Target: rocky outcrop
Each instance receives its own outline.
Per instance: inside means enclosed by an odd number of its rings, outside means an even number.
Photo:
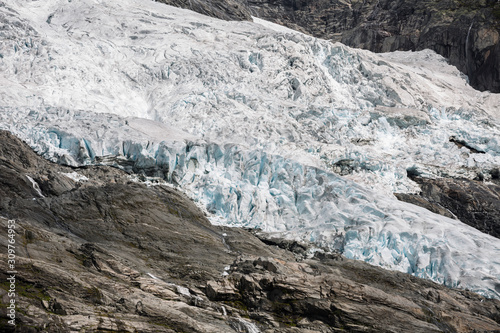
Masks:
[[[401,201],[407,202],[424,208],[434,213],[442,215],[450,218],[457,219],[457,217],[449,210],[439,204],[435,202],[431,201],[419,194],[395,193],[395,196]]]
[[[241,258],[232,265],[230,275],[216,282],[209,282],[211,292],[208,297],[214,301],[225,301],[245,311],[250,318],[277,328],[279,324],[297,328],[289,332],[332,332],[336,330],[324,330],[329,327],[352,332],[463,332],[472,330],[471,323],[476,321],[475,315],[499,320],[496,307],[486,304],[473,310],[470,302],[475,296],[467,292],[454,294],[431,283],[425,282],[401,273],[386,274],[385,270],[349,260],[336,260],[328,259],[293,262],[270,258],[258,258]],[[475,329],[481,331],[497,329],[497,323],[481,321]],[[459,313],[461,318],[468,318],[467,323],[456,320]]]
[[[357,332],[388,332],[401,331],[424,332],[482,332],[500,330],[500,303],[466,291],[451,289],[401,273],[387,271],[331,253],[314,252],[306,244],[254,235],[247,230],[212,226],[200,210],[179,191],[151,179],[146,184],[133,180],[135,176],[110,167],[69,168],[50,163],[40,158],[24,144],[7,132],[0,132],[0,221],[6,230],[7,220],[14,220],[16,225],[16,332],[103,332],[333,332],[341,329]],[[0,325],[3,332],[15,331],[7,322],[8,285],[3,283],[0,289]],[[8,237],[6,231],[0,235],[0,278],[6,282]]]
[[[500,186],[492,182],[484,182],[476,180],[445,178],[433,179],[421,177],[413,177],[413,180],[420,184],[422,192],[418,195],[400,194],[397,195],[398,199],[421,206],[439,214],[451,217],[455,216],[463,222],[470,225],[479,230],[495,237],[500,238]]]
[[[53,164],[43,160],[22,142],[6,132],[0,132],[0,219],[5,231],[8,218],[16,221],[16,275],[18,297],[17,332],[43,331],[48,332],[85,331],[160,332],[231,332],[230,317],[224,317],[220,305],[209,303],[200,288],[204,289],[207,280],[218,278],[240,253],[245,252],[268,256],[278,255],[273,248],[266,247],[256,238],[241,230],[211,226],[201,211],[180,192],[165,185],[149,186],[131,181],[130,175],[117,169],[106,167],[94,167],[74,169]],[[1,276],[5,282],[7,267],[7,232],[0,236]],[[6,332],[10,327],[3,307],[0,324]],[[9,301],[4,283],[0,291],[3,304]]]

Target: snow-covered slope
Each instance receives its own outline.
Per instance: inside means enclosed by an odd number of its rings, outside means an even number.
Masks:
[[[492,297],[500,297],[500,241],[461,223],[396,200],[391,192],[418,192],[418,186],[407,178],[407,170],[429,176],[456,175],[471,177],[500,165],[500,96],[474,91],[466,82],[465,78],[442,58],[429,51],[377,55],[320,40],[263,22],[225,22],[149,1],[130,0],[34,1],[11,0],[0,6],[1,31],[0,48],[0,127],[16,133],[46,157],[66,164],[115,163],[161,176],[179,185],[212,213],[213,223],[257,227],[343,251],[345,255],[456,286],[466,287]],[[484,153],[476,154],[449,141],[451,135]],[[345,178],[335,174],[343,164],[349,166]]]

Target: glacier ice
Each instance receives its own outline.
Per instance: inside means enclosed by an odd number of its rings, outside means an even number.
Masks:
[[[32,2],[12,0],[0,6],[4,37],[0,42],[0,128],[12,131],[48,159],[70,165],[109,163],[177,184],[211,213],[211,222],[225,225],[255,227],[290,238],[305,240],[343,252],[346,256],[454,286],[467,288],[500,299],[500,241],[465,225],[395,199],[392,192],[418,192],[418,186],[407,177],[408,170],[432,177],[451,175],[472,178],[500,165],[500,96],[472,89],[457,70],[432,51],[390,53],[379,55],[320,40],[257,19],[253,22],[224,22],[154,2],[127,0],[119,2],[82,0],[77,2],[54,0]],[[484,153],[477,154],[450,141],[451,136]],[[343,178],[333,172],[347,170]]]

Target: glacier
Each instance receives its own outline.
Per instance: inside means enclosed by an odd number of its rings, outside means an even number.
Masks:
[[[211,223],[257,228],[286,238],[309,241],[323,247],[342,252],[345,256],[429,279],[449,286],[467,288],[489,297],[500,298],[500,241],[464,224],[397,200],[393,192],[416,193],[420,188],[406,175],[409,171],[429,177],[487,178],[500,164],[500,95],[475,91],[460,72],[432,51],[375,54],[318,39],[255,18],[253,22],[226,22],[150,1],[124,0],[119,3],[103,0],[64,1],[60,0],[35,1],[13,0],[0,3],[1,34],[0,45],[0,128],[12,131],[50,161],[71,165],[110,164],[175,184],[209,212]],[[482,153],[475,153],[450,141],[453,136]]]

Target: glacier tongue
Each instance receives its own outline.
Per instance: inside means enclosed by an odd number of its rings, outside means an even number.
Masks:
[[[0,127],[16,133],[46,158],[66,164],[112,163],[153,176],[159,176],[179,185],[212,213],[212,223],[254,227],[295,239],[307,240],[343,252],[346,256],[455,286],[465,287],[491,297],[500,297],[500,241],[463,224],[395,199],[392,192],[418,192],[418,186],[407,177],[407,170],[434,177],[448,175],[472,178],[500,165],[500,96],[472,90],[460,73],[431,51],[377,55],[306,36],[265,22],[224,22],[160,4],[135,0],[66,2],[61,0],[31,2],[12,0],[0,7],[4,38],[0,44]],[[452,136],[483,153],[475,153],[450,141]],[[347,175],[343,178],[331,171]]]
[[[141,119],[130,118],[126,119],[111,115],[98,115],[86,112],[74,112],[71,118],[61,116],[67,126],[72,126],[79,121],[86,123],[77,134],[83,136],[89,147],[102,146],[103,155],[123,155],[129,163],[121,164],[120,160],[109,158],[110,162],[132,170],[156,170],[156,175],[177,184],[212,213],[212,223],[237,226],[256,227],[293,239],[312,241],[318,245],[341,251],[349,258],[361,259],[373,264],[409,273],[453,286],[466,287],[490,297],[499,297],[498,287],[500,272],[500,252],[499,241],[457,221],[431,213],[421,208],[376,193],[330,172],[257,149],[253,151],[235,144],[219,144],[202,141],[179,141],[176,136],[160,141],[137,130],[151,124]],[[44,131],[33,136],[40,139],[32,144],[36,147],[49,147],[51,138]],[[78,142],[77,138],[65,128],[57,133],[59,142]],[[76,160],[80,153],[77,144],[60,149]],[[111,135],[97,133],[94,128],[113,125]],[[44,152],[47,157],[57,157],[58,150]],[[35,122],[26,115],[26,124]],[[58,111],[48,109],[47,114]]]

